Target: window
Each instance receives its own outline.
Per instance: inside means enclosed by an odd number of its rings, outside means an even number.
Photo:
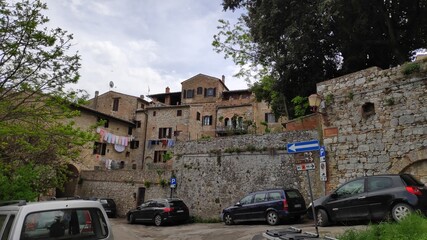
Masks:
[[[113,109],[111,110],[115,111],[118,111],[119,105],[119,98],[114,98],[113,101]]]
[[[109,127],[109,120],[107,119],[103,119],[99,117],[98,117],[97,121],[100,122],[102,121],[104,123],[104,127],[107,128]]]
[[[203,88],[202,87],[198,87],[197,90],[197,95],[201,95],[203,92]]]
[[[135,149],[139,148],[139,141],[137,141],[133,140],[135,141],[130,141],[130,149]]]
[[[141,121],[136,121],[135,124],[136,124],[136,128],[141,128]]]
[[[182,116],[182,110],[177,110],[177,116]]]
[[[265,122],[270,123],[272,123],[277,122],[273,113],[265,113]]]
[[[24,220],[24,225],[20,239],[86,239],[90,236],[90,239],[103,239],[108,236],[108,225],[100,209],[94,208],[81,208],[77,209],[57,209],[46,211],[33,212],[27,215]]]
[[[392,184],[392,179],[384,177],[371,177],[373,178],[368,178],[368,192],[375,191],[386,189],[392,187],[393,183]]]
[[[359,194],[364,192],[364,179],[360,179],[348,183],[339,188],[336,192],[338,198],[344,198],[349,197],[354,195]]]
[[[132,135],[132,130],[134,129],[132,127],[128,127],[128,135]]]
[[[156,116],[156,111],[153,111],[153,116]]]
[[[362,115],[365,119],[375,114],[375,108],[374,103],[366,102],[368,103],[363,104],[362,107]]]
[[[249,195],[240,200],[240,203],[243,205],[252,203],[253,195]]]
[[[206,89],[205,90],[205,97],[210,97],[215,96],[216,89],[214,88],[208,88]]]
[[[212,125],[212,116],[204,116],[203,119],[203,124],[204,126],[211,125]]]
[[[279,192],[269,192],[268,195],[268,201],[280,200],[282,197],[281,198],[281,193]]]
[[[166,138],[171,138],[172,134],[172,128],[159,128],[159,139]]]
[[[194,96],[194,90],[192,89],[190,90],[184,90],[184,98],[193,98]]]
[[[255,203],[264,202],[266,199],[266,193],[257,193],[256,195],[255,193],[254,202]]]
[[[166,154],[166,151],[155,151],[154,156],[154,160],[152,160],[156,163],[157,162],[163,162],[163,155]]]
[[[196,120],[200,121],[201,115],[198,111],[197,113]]]
[[[106,143],[95,142],[94,145],[93,154],[96,154],[105,155],[106,149]]]

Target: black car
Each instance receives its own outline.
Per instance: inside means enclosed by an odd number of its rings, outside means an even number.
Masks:
[[[185,203],[181,199],[175,198],[165,198],[163,199],[155,199],[149,200],[143,203],[135,209],[130,210],[126,215],[127,221],[131,224],[139,222],[142,223],[153,223],[157,226],[163,225],[167,223],[183,223],[188,221],[190,217],[189,214],[189,210]]]
[[[409,213],[418,210],[426,215],[427,211],[427,187],[410,174],[389,174],[387,175],[381,175],[360,177],[345,183],[336,190],[330,194],[314,201],[317,223],[320,226],[326,226],[335,222],[341,222],[355,220],[381,220],[390,218],[398,222]],[[309,206],[308,216],[312,219],[312,208]]]
[[[272,225],[276,225],[282,220],[298,221],[301,217],[301,216],[306,214],[306,204],[304,199],[300,192],[296,189],[282,189],[279,188],[275,189],[264,190],[250,193],[239,201],[234,205],[223,209],[221,216],[222,221],[226,224],[230,225],[236,222],[249,221],[267,221],[268,224]]]
[[[115,218],[117,215],[117,209],[116,204],[114,200],[110,198],[100,197],[90,197],[89,200],[99,201],[102,205],[107,214],[108,217]]]

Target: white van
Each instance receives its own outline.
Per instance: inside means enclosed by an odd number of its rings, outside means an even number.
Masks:
[[[0,202],[0,240],[38,240],[42,239],[46,240],[53,239],[77,239],[98,240],[105,239],[109,240],[114,239],[111,226],[105,211],[101,204],[97,201],[77,200],[67,200],[63,201],[28,202],[22,201],[3,203]]]

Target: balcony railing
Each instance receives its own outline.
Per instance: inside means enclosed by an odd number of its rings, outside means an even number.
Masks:
[[[216,134],[219,136],[239,135],[243,134],[247,134],[248,130],[247,131],[247,127],[242,127],[224,126],[217,126],[216,129]]]

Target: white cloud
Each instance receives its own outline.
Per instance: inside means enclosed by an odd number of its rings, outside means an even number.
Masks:
[[[227,19],[232,20],[238,17],[238,13],[222,12],[221,0],[201,0],[197,1],[183,0],[93,0],[89,1],[77,0],[66,1],[44,0],[50,9],[44,14],[51,19],[50,27],[60,27],[73,34],[75,45],[72,51],[78,51],[82,58],[81,78],[76,88],[86,89],[92,97],[95,91],[102,93],[109,90],[108,82],[112,81],[116,84],[113,90],[136,96],[147,94],[150,87],[150,94],[163,93],[168,85],[173,92],[181,91],[181,82],[197,74],[201,73],[219,78],[225,74],[227,87],[232,90],[248,88],[245,81],[240,79],[235,79],[231,76],[236,73],[236,66],[229,60],[225,60],[222,55],[214,52],[211,44],[213,37],[217,32],[218,19]]]

